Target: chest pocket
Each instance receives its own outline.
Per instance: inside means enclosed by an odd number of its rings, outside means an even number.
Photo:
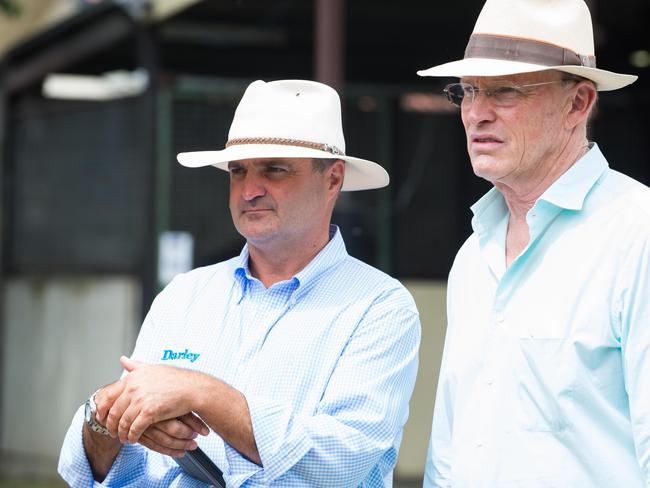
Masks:
[[[522,428],[530,431],[543,432],[560,432],[566,430],[570,425],[567,417],[562,406],[572,395],[576,385],[573,372],[569,366],[570,360],[569,341],[564,338],[518,338],[519,347],[513,366],[513,373],[516,384],[515,411]]]

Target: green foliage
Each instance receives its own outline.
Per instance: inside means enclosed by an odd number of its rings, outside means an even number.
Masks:
[[[3,14],[9,17],[15,17],[19,16],[21,12],[21,8],[19,4],[14,0],[0,0],[0,14]]]

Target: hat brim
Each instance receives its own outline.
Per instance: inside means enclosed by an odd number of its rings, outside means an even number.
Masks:
[[[228,163],[232,161],[260,158],[316,158],[339,159],[346,161],[345,176],[341,191],[354,191],[381,188],[387,186],[390,180],[388,174],[384,168],[378,164],[371,161],[344,155],[337,155],[324,151],[304,147],[268,144],[244,144],[231,146],[219,151],[201,151],[178,153],[177,158],[178,162],[184,166],[193,168],[207,166],[212,166],[228,172]]]
[[[592,80],[596,85],[598,91],[608,91],[622,88],[634,82],[638,77],[634,75],[621,74],[596,68],[564,65],[556,66],[549,66],[498,59],[482,58],[466,58],[461,60],[450,62],[427,69],[418,71],[417,74],[424,77],[456,77],[460,78],[468,76],[500,76],[550,70],[557,70],[577,75]]]

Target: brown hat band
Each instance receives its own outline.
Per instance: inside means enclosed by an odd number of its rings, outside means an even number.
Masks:
[[[236,138],[228,141],[225,146],[228,147],[235,145],[254,144],[285,145],[309,148],[323,151],[331,153],[334,155],[343,155],[344,153],[339,149],[336,146],[327,144],[293,139],[279,138]]]
[[[524,38],[507,37],[485,34],[472,34],[465,51],[465,58],[489,58],[532,63],[547,66],[582,66],[596,68],[596,60],[594,55],[581,55],[571,50],[551,44]]]

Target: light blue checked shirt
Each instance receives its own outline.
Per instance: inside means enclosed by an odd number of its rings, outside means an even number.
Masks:
[[[448,290],[448,327],[434,412],[431,442],[426,471],[425,487],[522,488],[636,488],[647,487],[650,480],[650,189],[610,168],[597,146],[593,144],[588,153],[579,160],[540,197],[527,216],[531,242],[506,270],[504,248],[509,213],[502,195],[494,188],[472,207],[474,233],[460,250],[450,274]]]
[[[339,231],[332,226],[330,242],[300,273],[267,289],[249,273],[247,246],[237,258],[178,276],[157,296],[143,325],[132,357],[143,362],[168,364],[198,370],[220,378],[242,392],[247,398],[256,442],[264,468],[250,462],[214,434],[197,439],[201,448],[223,471],[228,486],[337,487],[390,487],[404,424],[408,415],[408,402],[415,382],[420,334],[419,316],[412,297],[398,281],[348,255]],[[136,445],[124,445],[102,486],[139,487],[193,487],[206,486],[183,473],[172,459]],[[71,486],[93,486],[93,479],[82,445],[82,412],[80,408],[68,432],[60,455],[59,472]]]

